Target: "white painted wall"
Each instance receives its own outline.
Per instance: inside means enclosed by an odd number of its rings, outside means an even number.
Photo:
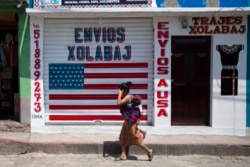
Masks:
[[[211,58],[212,62],[211,67],[212,74],[211,79],[212,92],[211,93],[211,127],[171,127],[171,93],[168,98],[169,102],[169,106],[167,107],[168,115],[167,117],[157,117],[157,108],[156,93],[154,104],[155,109],[153,118],[154,126],[144,126],[143,128],[148,131],[149,134],[215,134],[224,135],[222,134],[231,135],[245,135],[246,123],[246,47],[240,52],[238,66],[239,77],[238,82],[238,96],[220,96],[220,83],[221,85],[220,76],[221,71],[220,54],[216,49],[216,45],[221,44],[225,44],[229,45],[236,44],[242,44],[246,46],[246,34],[233,34],[219,35],[212,35],[212,47]],[[77,132],[82,133],[82,132],[105,133],[119,133],[120,126],[102,126],[98,125],[88,126],[81,125],[77,126],[48,125],[44,126],[42,121],[37,123],[37,119],[32,121],[32,132],[55,133]],[[181,17],[158,17],[154,19],[154,30],[158,26],[156,25],[159,21],[164,22],[169,22],[169,36],[174,35],[189,35],[189,29],[182,29],[180,23]],[[165,79],[169,84],[167,88],[157,88],[156,85],[161,77],[155,74],[154,79],[154,85],[155,91],[160,90],[167,90],[171,92],[171,76],[167,75]],[[155,48],[154,55],[155,61],[160,52],[160,47],[156,38],[157,33],[155,31],[154,36],[154,42]],[[165,48],[166,50],[166,56],[170,57],[171,53],[171,46],[169,41]],[[31,41],[31,54],[34,50],[34,41]],[[246,25],[246,17],[243,17],[243,24]],[[191,17],[187,18],[190,26],[191,22]],[[30,19],[35,21],[35,17]],[[33,125],[39,125],[39,127]],[[169,67],[171,71],[170,64]]]
[[[211,126],[213,130],[218,130],[218,133],[229,132],[233,134],[244,134],[246,127],[246,45],[247,43],[246,34],[210,34],[212,37],[212,45],[211,58],[212,62],[211,69],[211,84],[212,88],[211,97]],[[216,45],[221,44],[229,45],[238,44],[242,44],[245,46],[244,50],[241,50],[239,54],[238,71],[238,96],[221,96],[220,92],[221,80],[221,71],[222,67],[220,57],[220,53],[216,49]],[[169,30],[170,36],[175,35],[189,35],[190,28],[182,29],[181,27],[180,20],[184,17],[167,17],[155,19],[155,22],[160,21],[165,21],[169,22]],[[157,124],[163,125],[163,118],[159,118],[155,117]],[[171,46],[170,44],[166,46],[167,55],[171,55]],[[242,25],[246,25],[246,17],[243,17],[243,21]],[[170,126],[170,119],[166,119],[165,122],[167,122],[167,126]],[[189,25],[192,25],[191,17],[188,18]],[[194,130],[189,127],[190,133]],[[169,117],[171,117],[171,112],[169,109]],[[168,81],[171,77],[171,76],[166,78]],[[155,56],[159,54],[156,51]],[[157,76],[155,82],[157,84]],[[209,35],[207,34],[200,34],[203,35]],[[156,48],[157,51],[157,45]]]
[[[212,87],[213,91],[212,100],[212,127],[217,128],[231,128],[236,130],[239,129],[246,129],[246,45],[247,43],[246,34],[238,35],[217,35],[213,36],[213,47],[212,51],[213,59],[213,72],[212,70],[213,78],[213,83]],[[239,44],[243,44],[245,49],[240,51],[239,56],[239,61],[237,66],[238,68],[238,96],[221,96],[220,93],[221,80],[220,79],[220,74],[222,67],[220,59],[220,55],[216,48],[217,44],[224,44],[228,45]],[[246,17],[243,24],[247,25],[246,24]]]

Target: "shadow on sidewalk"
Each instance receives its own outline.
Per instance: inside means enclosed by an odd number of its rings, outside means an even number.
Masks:
[[[119,157],[121,152],[121,147],[119,143],[119,141],[104,141],[103,146],[103,157],[113,157],[114,159]],[[129,155],[129,151],[131,149],[129,149],[130,147],[127,147],[126,150],[127,159],[125,160],[133,160],[148,161],[148,159],[142,160],[138,159],[137,157],[133,155]],[[132,147],[134,146],[130,146]]]
[[[103,146],[103,155],[104,157],[111,156],[119,155],[121,152],[121,147],[118,141],[104,141]]]

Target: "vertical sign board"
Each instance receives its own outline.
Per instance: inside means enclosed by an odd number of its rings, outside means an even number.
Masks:
[[[171,109],[170,102],[170,90],[171,86],[170,80],[171,82],[170,71],[170,55],[169,30],[169,22],[165,20],[156,19],[155,21],[154,19],[154,26],[155,32],[154,30],[155,46],[155,63],[154,76],[155,76],[154,80],[155,96],[154,94],[155,100],[154,98],[155,107],[154,109],[155,113],[154,118],[155,118],[154,122],[155,126],[170,126],[170,107]]]
[[[31,58],[30,67],[31,77],[30,75],[31,81],[31,122],[32,128],[37,127],[43,126],[44,124],[44,92],[43,87],[44,89],[43,82],[43,56],[42,58],[43,52],[43,18],[30,17],[30,43],[31,45],[30,50],[31,48],[30,54]]]

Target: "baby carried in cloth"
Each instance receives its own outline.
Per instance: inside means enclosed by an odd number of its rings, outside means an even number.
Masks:
[[[120,111],[125,120],[128,120],[126,121],[130,124],[138,123],[136,122],[140,119],[141,115],[142,107],[141,103],[141,99],[140,95],[131,95],[132,98],[131,103],[122,105],[120,109]]]

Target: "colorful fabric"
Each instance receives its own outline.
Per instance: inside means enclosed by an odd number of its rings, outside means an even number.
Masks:
[[[142,99],[140,95],[132,95],[132,98],[131,103],[136,106],[141,104],[141,99]]]
[[[125,120],[130,124],[130,125],[136,123],[139,118],[140,120],[141,114],[140,108],[131,104],[123,104],[125,105],[121,106],[120,111]]]
[[[231,69],[225,70],[224,68],[221,72],[221,95],[238,95],[238,70],[236,69]]]

